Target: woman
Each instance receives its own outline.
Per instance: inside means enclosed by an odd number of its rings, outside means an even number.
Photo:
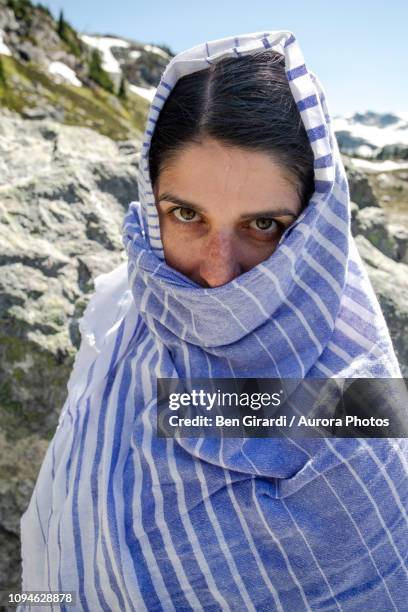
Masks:
[[[405,610],[408,597],[406,554],[408,539],[406,515],[408,492],[406,440],[389,439],[271,439],[161,438],[156,435],[156,378],[271,378],[312,380],[324,378],[401,377],[385,322],[349,230],[350,213],[347,182],[319,82],[307,69],[295,37],[286,31],[252,34],[205,43],[176,56],[165,70],[149,113],[140,167],[140,203],[131,203],[123,228],[129,264],[97,278],[97,288],[81,323],[83,340],[68,387],[69,392],[28,508],[22,519],[23,589],[77,592],[77,610]]]

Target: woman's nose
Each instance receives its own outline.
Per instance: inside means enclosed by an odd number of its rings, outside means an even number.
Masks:
[[[203,247],[202,258],[199,271],[202,279],[209,287],[215,287],[223,285],[229,282],[241,274],[242,271],[234,245],[233,237],[228,232],[220,232],[210,237]]]

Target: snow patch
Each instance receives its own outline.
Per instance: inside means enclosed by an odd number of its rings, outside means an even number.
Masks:
[[[398,116],[405,120],[406,121],[408,121],[408,112],[404,111],[402,112],[395,113],[398,115],[396,116]]]
[[[62,62],[56,61],[50,63],[48,67],[48,71],[57,78],[54,80],[67,82],[77,87],[81,87],[82,85],[81,81],[77,77],[75,72],[68,66]]]
[[[167,60],[169,59],[169,56],[165,51],[158,47],[153,45],[146,44],[144,47],[145,51],[153,53],[159,55]]]
[[[145,88],[130,84],[129,86],[129,90],[134,93],[143,97],[149,101],[151,102],[152,101],[154,97],[156,92],[156,88]]]
[[[353,121],[351,116],[345,117],[337,117],[333,119],[333,128],[335,132],[345,131],[349,133],[351,137],[360,138],[375,147],[380,148],[389,145],[399,144],[408,145],[408,126],[406,113],[399,113],[398,116],[400,120],[394,124],[384,127],[360,124]]]
[[[352,154],[358,155],[358,156],[366,158],[373,158],[377,154],[377,150],[367,145],[359,145],[359,146],[352,148]]]
[[[11,56],[12,54],[8,46],[4,43],[3,38],[4,34],[3,30],[0,29],[0,54],[4,55]]]
[[[400,162],[396,162],[391,160],[377,161],[373,161],[356,158],[351,158],[353,166],[357,167],[369,173],[375,173],[388,172],[398,170],[408,170],[408,163]]]
[[[102,54],[102,66],[104,70],[110,73],[121,73],[120,65],[112,53],[112,47],[128,48],[130,46],[129,42],[119,38],[109,37],[101,37],[97,36],[81,35],[80,37],[83,42],[89,46],[97,49]]]
[[[137,50],[132,50],[131,52],[130,50],[129,57],[132,59],[137,60],[141,55],[141,51]]]

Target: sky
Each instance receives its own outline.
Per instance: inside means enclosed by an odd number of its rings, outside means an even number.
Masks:
[[[295,34],[302,50],[307,67],[318,76],[325,90],[329,111],[334,116],[370,110],[376,112],[408,112],[408,49],[407,45],[408,7],[406,0],[282,0],[207,0],[203,2],[188,0],[42,0],[56,16],[63,10],[65,18],[79,31],[87,33],[113,34],[145,43],[166,44],[176,53],[205,41],[215,40],[227,36],[259,31],[290,30]]]

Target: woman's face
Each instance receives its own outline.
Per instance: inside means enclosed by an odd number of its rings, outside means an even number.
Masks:
[[[179,271],[203,287],[217,287],[227,283],[266,259],[273,253],[283,232],[290,226],[301,211],[302,205],[296,187],[296,180],[265,153],[229,147],[213,139],[207,138],[199,144],[193,143],[177,155],[159,175],[154,190],[159,215],[162,243],[167,264]]]

